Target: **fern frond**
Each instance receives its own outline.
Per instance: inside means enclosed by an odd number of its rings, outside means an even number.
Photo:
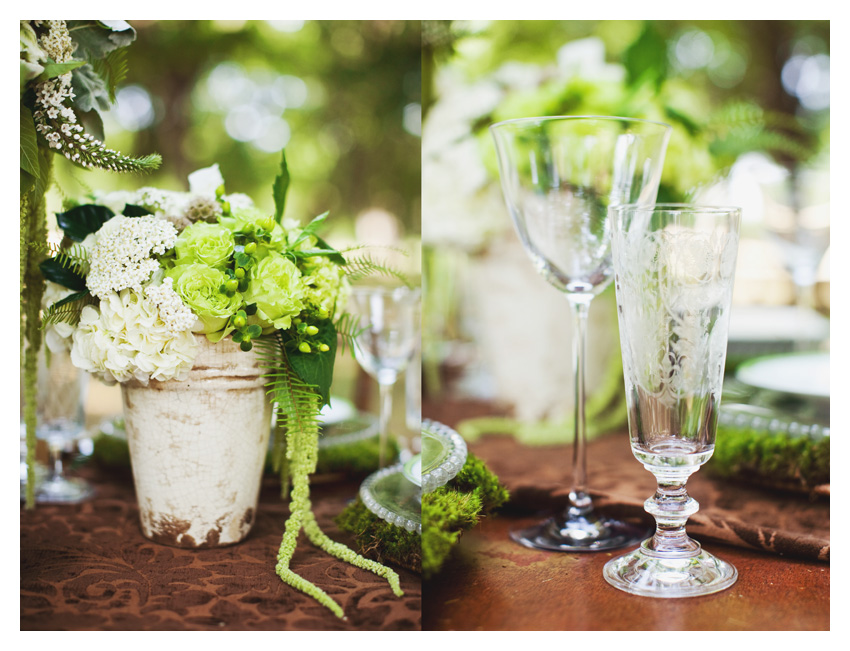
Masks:
[[[404,255],[405,257],[409,257],[409,252],[403,248],[389,245],[379,245],[357,244],[338,251],[343,254],[370,249],[379,249],[392,251]]]
[[[276,405],[277,426],[275,430],[274,452],[273,461],[275,471],[280,474],[282,486],[282,495],[286,496],[288,491],[289,473],[288,461],[292,461],[292,451],[296,448],[292,443],[292,437],[318,432],[319,428],[319,396],[313,387],[304,383],[291,367],[287,358],[282,335],[279,331],[273,335],[253,340],[258,352],[259,364],[266,371],[263,375],[270,401]],[[316,459],[313,459],[307,473],[315,471]]]
[[[92,66],[96,74],[105,82],[109,96],[110,102],[115,103],[116,99],[116,89],[127,77],[129,70],[125,48],[119,48],[109,52],[104,58],[93,58],[89,62]]]
[[[369,276],[378,275],[398,279],[408,287],[412,287],[412,284],[404,274],[394,269],[374,260],[370,255],[363,255],[346,261],[345,272],[350,281],[356,281]]]
[[[89,269],[90,263],[88,251],[79,244],[75,244],[69,249],[65,249],[56,243],[32,242],[29,246],[40,253],[56,260],[62,267],[70,270],[80,275],[85,276]]]
[[[88,305],[96,304],[96,299],[90,295],[88,291],[84,291],[73,294],[51,305],[43,312],[41,326],[42,329],[48,326],[63,322],[76,326],[79,322],[80,316],[83,309]]]
[[[340,319],[334,324],[340,341],[339,350],[340,354],[345,354],[347,346],[351,351],[352,358],[354,355],[355,338],[364,330],[359,326],[360,316],[349,313],[344,313]]]

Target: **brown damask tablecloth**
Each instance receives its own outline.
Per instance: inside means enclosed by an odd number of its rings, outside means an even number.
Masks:
[[[141,534],[130,470],[116,476],[87,468],[85,476],[96,484],[97,494],[91,501],[78,505],[38,505],[34,511],[20,510],[20,630],[418,630],[421,625],[421,583],[417,574],[398,568],[404,597],[395,597],[384,579],[336,559],[313,547],[302,533],[291,568],[323,589],[342,606],[348,619],[342,621],[312,599],[281,582],[274,569],[288,508],[281,498],[275,478],[264,479],[255,526],[245,541],[232,547],[194,551],[163,546],[147,540]],[[357,481],[324,481],[320,477],[312,489],[314,511],[321,527],[332,539],[353,546],[353,537],[338,530],[332,520],[357,493]]]

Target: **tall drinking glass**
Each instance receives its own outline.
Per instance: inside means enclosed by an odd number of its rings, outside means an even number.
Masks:
[[[394,385],[411,360],[419,343],[420,323],[420,290],[401,286],[396,287],[376,286],[353,287],[348,306],[349,311],[358,317],[360,331],[354,343],[355,357],[362,368],[378,382],[380,393],[379,422],[379,467],[385,466],[390,417],[392,413],[392,393]]]
[[[645,531],[596,513],[586,486],[586,450],[584,365],[587,316],[591,300],[609,284],[613,275],[607,206],[624,203],[652,204],[656,199],[666,147],[672,130],[669,125],[642,120],[608,117],[528,117],[498,123],[489,127],[496,143],[503,194],[520,239],[536,270],[568,299],[574,317],[575,435],[573,450],[573,477],[569,506],[566,512],[527,529],[512,532],[511,537],[525,546],[558,551],[598,551],[627,545],[639,540]]]
[[[616,588],[635,594],[657,597],[687,597],[712,593],[730,587],[738,576],[734,567],[705,551],[685,533],[686,519],[698,510],[698,503],[687,494],[686,482],[713,454],[724,369],[734,272],[737,253],[740,210],[736,208],[660,204],[655,206],[620,206],[611,208],[615,281],[632,453],[657,480],[656,494],[645,502],[645,510],[656,519],[656,532],[636,550],[606,563],[603,577]]]

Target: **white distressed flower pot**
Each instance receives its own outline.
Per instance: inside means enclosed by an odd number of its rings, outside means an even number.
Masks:
[[[216,547],[237,543],[247,536],[255,519],[260,485],[270,434],[271,410],[255,351],[243,352],[229,338],[213,345],[200,335],[198,352],[193,368],[185,381],[150,382],[147,388],[136,382],[122,383],[126,428],[143,535],[156,542],[174,546],[192,548]]]

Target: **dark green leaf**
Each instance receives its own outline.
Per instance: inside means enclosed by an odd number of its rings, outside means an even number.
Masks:
[[[290,181],[290,177],[286,161],[285,152],[285,148],[281,153],[281,164],[279,173],[274,180],[273,189],[273,194],[275,205],[275,219],[277,223],[281,222],[284,211],[286,195]]]
[[[127,49],[118,49],[108,53],[105,57],[95,59],[90,62],[95,72],[104,82],[107,88],[109,100],[114,103],[116,99],[115,93],[117,86],[125,80],[128,74]]]
[[[300,251],[294,251],[292,252],[296,258],[307,258],[317,256],[325,256],[327,257],[336,264],[345,265],[347,260],[337,251],[328,245],[323,241],[319,241],[326,246],[323,248]]]
[[[51,150],[46,147],[39,147],[38,151],[39,173],[35,180],[34,191],[37,196],[43,196],[47,191],[50,180],[50,174],[53,154]]]
[[[46,279],[78,292],[86,291],[85,278],[70,268],[63,267],[60,261],[54,258],[49,258],[40,263],[40,269],[43,275]]]
[[[646,21],[639,37],[624,51],[622,60],[627,72],[627,82],[631,87],[645,83],[652,83],[658,86],[666,79],[669,66],[666,41],[651,21]]]
[[[103,121],[97,110],[93,110],[85,112],[78,111],[77,114],[79,121],[85,132],[97,139],[103,141],[105,137]]]
[[[57,308],[70,303],[78,301],[84,298],[89,295],[89,291],[87,288],[86,290],[73,293],[58,301],[50,306],[50,308]]]
[[[336,353],[337,341],[337,334],[333,324],[329,319],[318,323],[319,332],[310,339],[313,352],[303,353],[296,349],[287,352],[288,359],[293,370],[301,380],[315,388],[321,397],[321,405],[329,404],[330,398],[330,388],[333,378],[333,370]],[[328,344],[329,350],[325,352],[318,352],[318,346],[323,343]]]
[[[235,255],[235,261],[238,267],[247,267],[251,260],[251,258],[249,255],[242,252],[237,252]]]
[[[252,338],[256,338],[262,335],[262,330],[261,326],[255,324],[247,327],[246,333]]]
[[[105,111],[109,109],[111,105],[109,98],[109,93],[106,85],[102,78],[98,76],[91,65],[87,64],[73,71],[72,87],[76,96],[74,101],[75,107],[78,111],[85,112],[94,110]]]
[[[103,57],[115,49],[129,45],[136,39],[135,29],[124,21],[66,21],[73,40],[78,44],[79,49],[75,54],[79,59],[82,55],[89,60]]]
[[[28,192],[34,187],[36,180],[34,176],[28,173],[23,170],[20,170],[20,186],[19,190],[21,195],[23,195]]]
[[[29,109],[22,105],[20,108],[20,168],[29,174],[33,177],[38,177],[40,170],[38,159],[38,153],[37,134],[31,113]]]
[[[82,61],[71,61],[64,63],[58,63],[50,62],[45,64],[43,72],[36,78],[35,83],[39,83],[59,76],[82,66],[86,63]]]
[[[256,314],[257,310],[257,304],[254,303],[246,305],[245,309],[245,313],[248,317],[249,316]]]
[[[58,224],[69,238],[80,243],[86,236],[99,230],[103,224],[114,216],[113,211],[107,207],[90,204],[75,207],[63,213],[56,214]]]
[[[125,204],[122,214],[127,217],[137,217],[154,214],[151,211],[144,207],[133,204]]]
[[[665,113],[668,118],[680,124],[688,131],[689,135],[694,136],[700,133],[701,129],[700,125],[692,118],[685,113],[671,106],[665,106]]]

